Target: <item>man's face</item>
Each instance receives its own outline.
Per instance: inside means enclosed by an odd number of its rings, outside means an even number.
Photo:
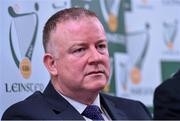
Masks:
[[[65,94],[66,95],[70,95],[81,92],[99,92],[106,85],[109,78],[110,71],[109,62],[109,56],[105,34],[104,30],[100,22],[95,18],[84,18],[83,20],[77,21],[69,21],[64,23],[58,24],[56,29],[54,33],[52,35],[52,39],[56,41],[56,45],[58,48],[58,52],[57,52],[59,56],[56,60],[56,66],[57,72],[58,82],[61,92]]]

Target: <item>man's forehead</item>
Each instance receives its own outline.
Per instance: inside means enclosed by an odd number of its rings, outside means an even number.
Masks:
[[[85,23],[94,22],[99,22],[99,20],[95,17],[84,17],[80,19],[69,19],[65,21],[62,21],[59,23],[56,24],[61,26],[64,25],[69,25],[73,24],[78,25],[81,23]]]

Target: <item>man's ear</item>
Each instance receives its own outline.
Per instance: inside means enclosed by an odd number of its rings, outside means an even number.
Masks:
[[[56,76],[57,74],[57,67],[55,58],[49,53],[45,53],[43,60],[44,64],[51,75]]]

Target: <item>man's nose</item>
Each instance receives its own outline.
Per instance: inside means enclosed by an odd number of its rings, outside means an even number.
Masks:
[[[90,64],[97,64],[101,62],[102,61],[102,57],[103,55],[96,49],[98,48],[92,48],[90,51],[89,59],[88,60]]]

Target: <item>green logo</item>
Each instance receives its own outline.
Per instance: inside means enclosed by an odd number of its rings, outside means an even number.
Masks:
[[[34,48],[35,44],[38,27],[38,17],[36,13],[35,12],[27,13],[21,13],[21,14],[16,12],[16,8],[15,10],[11,5],[8,9],[9,14],[12,18],[11,25],[10,23],[9,35],[10,47],[14,61],[17,67],[19,68],[22,75],[25,79],[27,79],[31,76],[32,70],[31,61]],[[36,11],[40,8],[36,2],[34,6]],[[16,47],[14,46],[15,44],[16,42]]]
[[[141,70],[144,59],[148,49],[149,41],[150,37],[149,36],[149,24],[146,24],[145,26],[145,30],[132,32],[127,34],[127,49],[132,62],[133,66],[130,72],[130,74],[131,80],[133,84],[139,84],[141,81]],[[136,44],[136,48],[135,46]]]
[[[165,22],[163,24],[163,29],[164,41],[168,49],[172,50],[174,47],[174,41],[177,34],[178,26],[178,22],[176,19],[173,23],[169,23]]]

